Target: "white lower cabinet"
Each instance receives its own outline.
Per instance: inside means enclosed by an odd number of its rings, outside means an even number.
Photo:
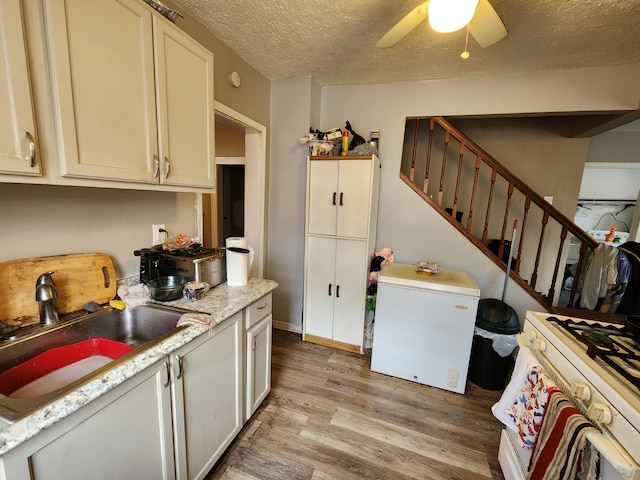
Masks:
[[[205,334],[171,354],[173,414],[175,431],[176,469],[178,479],[200,479],[204,477],[240,430],[243,424],[242,399],[242,313],[238,312],[215,329],[212,336]]]
[[[333,345],[352,345],[354,351],[359,351],[363,342],[364,318],[368,272],[367,240],[341,239],[330,237],[307,235],[307,256],[305,310],[305,337],[329,339],[333,341]]]
[[[46,480],[127,479],[174,479],[175,475],[172,435],[171,406],[167,361],[160,361],[58,423],[43,431],[22,445],[0,457],[0,480]]]
[[[270,391],[271,381],[272,308],[272,296],[268,294],[247,307],[245,345],[245,421],[249,419]]]
[[[173,479],[203,479],[243,426],[243,368],[242,353],[243,315],[242,311],[227,319],[208,334],[202,335],[158,362],[6,454],[0,457],[0,480]]]

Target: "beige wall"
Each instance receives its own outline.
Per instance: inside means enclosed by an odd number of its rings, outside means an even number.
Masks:
[[[488,119],[479,120],[469,119],[464,120],[456,119],[452,123],[494,158],[520,178],[541,195],[553,197],[553,205],[568,217],[573,218],[575,211],[582,174],[589,146],[589,138],[569,138],[567,134],[569,126],[564,117],[552,118],[535,117],[534,118]]]
[[[3,247],[0,251],[0,261],[43,256],[82,253],[102,252],[110,255],[114,260],[117,277],[137,275],[139,266],[138,258],[133,255],[134,250],[152,245],[152,224],[164,223],[171,236],[181,232],[193,234],[195,230],[194,194],[162,192],[145,192],[96,188],[0,184],[0,243]]]

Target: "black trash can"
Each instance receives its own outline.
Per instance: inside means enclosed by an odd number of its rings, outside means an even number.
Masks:
[[[502,390],[506,385],[508,376],[514,364],[514,360],[511,354],[503,357],[494,350],[493,339],[475,333],[473,339],[470,359],[469,374],[469,380],[476,385],[488,390]],[[513,336],[521,331],[518,316],[512,307],[497,299],[481,299],[479,303],[475,326],[493,334]]]

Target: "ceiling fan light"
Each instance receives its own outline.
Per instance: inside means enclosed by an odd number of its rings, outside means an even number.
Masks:
[[[471,20],[478,4],[479,0],[430,0],[428,7],[429,25],[434,30],[441,33],[448,33],[456,31],[467,25]]]

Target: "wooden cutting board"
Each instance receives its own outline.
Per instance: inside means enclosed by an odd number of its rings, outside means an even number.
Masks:
[[[101,253],[90,254],[76,254],[23,259],[0,263],[0,321],[8,325],[24,325],[39,322],[39,306],[35,298],[35,289],[36,281],[41,274],[51,271],[55,272],[52,276],[58,294],[57,303],[59,315],[81,310],[89,300],[102,305],[115,297],[117,288],[115,271],[111,256]]]

